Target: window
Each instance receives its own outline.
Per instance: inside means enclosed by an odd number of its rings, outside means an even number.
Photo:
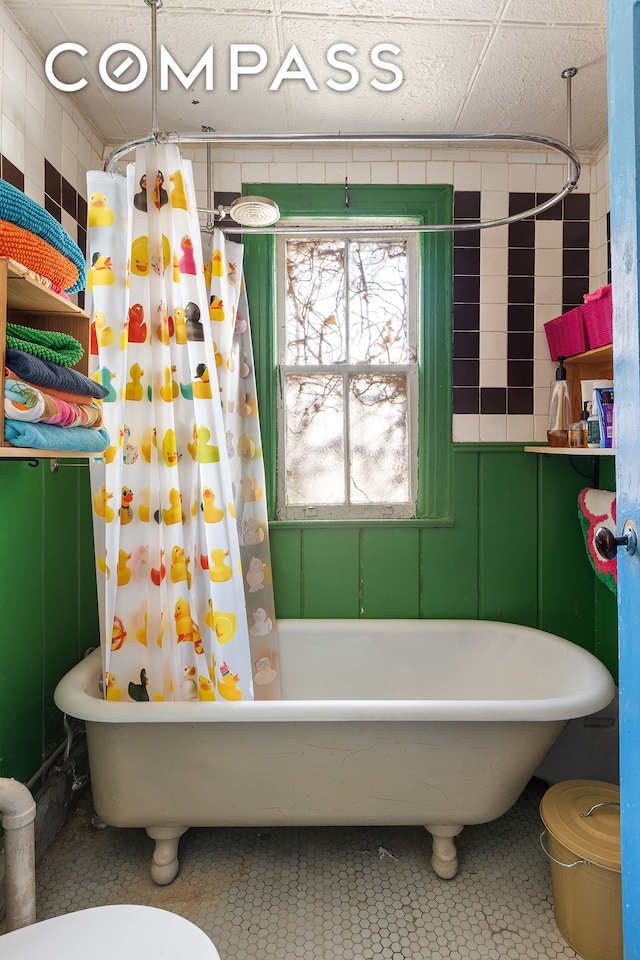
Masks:
[[[417,335],[417,236],[325,239],[311,234],[306,238],[279,236],[277,243],[278,325],[277,336],[279,429],[277,515],[281,519],[309,518],[414,517],[416,510],[417,468],[418,346]]]
[[[251,321],[270,518],[292,523],[377,521],[388,517],[442,525],[449,523],[452,482],[451,405],[451,300],[452,236],[448,231],[401,235],[380,233],[354,237],[330,236],[316,225],[337,222],[451,223],[453,192],[451,186],[363,185],[351,186],[349,208],[345,208],[343,185],[244,184],[244,193],[271,197],[280,207],[282,224],[309,226],[305,233],[245,236],[244,266]],[[377,424],[370,453],[364,450],[362,420]],[[386,472],[379,467],[388,443],[403,455],[389,457]],[[287,471],[286,461],[316,464],[309,470]],[[385,295],[391,304],[381,316]],[[277,283],[279,271],[287,283]]]

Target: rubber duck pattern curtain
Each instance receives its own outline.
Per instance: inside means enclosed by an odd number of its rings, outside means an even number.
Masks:
[[[149,144],[139,148],[125,178],[97,171],[88,173],[88,281],[92,319],[92,376],[110,390],[102,409],[112,445],[92,463],[91,476],[103,663],[103,693],[107,700],[212,700],[269,699],[279,697],[277,646],[262,462],[248,315],[242,277],[242,246],[226,249],[222,234],[215,234],[211,261],[204,265],[191,164],[181,158],[175,145]]]

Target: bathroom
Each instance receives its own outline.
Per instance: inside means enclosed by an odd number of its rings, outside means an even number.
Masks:
[[[577,513],[577,495],[586,485],[615,490],[616,457],[592,460],[537,455],[523,448],[545,441],[549,382],[554,374],[542,325],[611,280],[604,2],[589,4],[589,13],[558,12],[552,60],[547,19],[530,4],[487,2],[465,26],[467,40],[487,72],[502,70],[499,50],[512,31],[512,57],[526,34],[535,53],[519,62],[517,77],[523,91],[544,78],[546,101],[538,110],[538,133],[565,140],[565,84],[560,71],[575,61],[573,128],[581,169],[577,189],[533,225],[525,222],[480,231],[480,240],[460,231],[454,238],[451,327],[444,325],[433,348],[441,358],[438,387],[430,398],[437,455],[425,463],[431,481],[425,519],[370,521],[277,520],[269,524],[275,603],[279,618],[419,619],[458,618],[506,621],[553,632],[594,653],[618,679],[616,597],[590,566]],[[33,464],[5,459],[1,489],[6,549],[3,563],[5,639],[0,649],[0,771],[38,790],[46,786],[38,824],[46,844],[58,830],[70,779],[62,770],[66,741],[62,718],[53,701],[53,688],[99,637],[89,479],[87,466],[61,461],[54,473],[46,459]],[[107,44],[129,40],[148,50],[149,7],[141,0],[118,5],[108,20],[103,5],[34,4],[14,0],[0,5],[3,35],[1,175],[54,214],[82,248],[86,238],[86,170],[100,170],[110,149],[150,129],[150,84],[108,102],[94,66]],[[244,192],[273,196],[283,209],[297,201],[301,185],[333,185],[344,200],[346,182],[354,207],[359,187],[447,184],[453,188],[453,216],[458,220],[501,219],[559,191],[566,177],[566,159],[541,146],[457,144],[256,145],[214,146],[211,169],[216,206]],[[264,94],[275,114],[266,128],[260,100],[245,99],[222,119],[217,116],[217,96],[204,90],[184,96],[167,127],[196,132],[204,124],[238,133],[284,129],[336,133],[354,120],[329,111],[308,117],[319,91],[296,99],[300,81],[269,91],[266,72],[240,82]],[[446,20],[460,16],[456,4],[442,4],[439,16],[416,18],[410,5],[396,16],[405,90],[415,89],[412,71]],[[44,74],[44,57],[63,38],[87,46],[87,100],[54,89]],[[239,37],[268,49],[265,10],[263,20],[238,19],[228,36],[204,37],[189,20],[200,51],[211,41],[220,60]],[[317,85],[322,87],[331,71],[313,51],[313,14],[298,10],[299,45]],[[171,25],[173,2],[167,0],[158,14],[159,36],[185,71],[193,62]],[[396,132],[399,87],[379,94],[369,130]],[[193,163],[199,204],[207,202],[207,153],[205,145],[187,145],[181,151]],[[484,114],[463,115],[461,128],[501,131],[509,114],[490,115],[487,89]],[[258,311],[254,292],[263,283],[251,252],[258,239],[249,241],[245,270],[252,318]],[[465,85],[456,74],[460,63],[443,55],[441,77],[455,84],[450,94],[461,111]],[[361,48],[389,39],[389,23],[374,3],[371,29]],[[363,103],[373,66],[361,56],[359,84],[342,98]],[[252,324],[256,365],[270,350],[260,323]],[[337,42],[351,40],[347,20],[329,35]],[[442,90],[427,95],[423,127]],[[84,72],[77,58],[69,62],[69,81]],[[452,129],[456,111],[452,107],[440,129]],[[266,447],[274,445],[262,413]],[[93,113],[80,109],[83,102],[93,103]],[[417,39],[416,22],[427,32]],[[164,99],[158,96],[162,127]]]

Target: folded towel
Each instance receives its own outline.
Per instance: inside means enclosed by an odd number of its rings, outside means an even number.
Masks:
[[[39,358],[20,350],[6,349],[6,364],[17,379],[24,380],[43,388],[51,388],[98,399],[103,399],[110,394],[107,388],[70,367],[63,367],[58,364]]]
[[[66,291],[60,287],[55,282],[51,281],[51,289],[60,296],[70,301],[70,298]]]
[[[71,302],[70,297],[60,286],[49,278],[29,268],[15,260],[11,259],[10,263],[15,272],[28,277],[37,283],[48,289],[52,290],[58,295]]]
[[[86,404],[69,404],[64,401],[55,399],[42,392],[45,405],[45,415],[40,418],[39,422],[66,427],[80,427],[86,429],[93,429],[102,426],[102,415],[100,407],[96,403]],[[17,419],[27,419],[18,417]]]
[[[56,281],[69,294],[85,289],[86,281],[85,259],[80,249],[60,223],[41,206],[4,180],[0,180],[0,218],[26,230],[42,239],[77,268],[77,277],[69,284]],[[53,280],[57,279],[48,272],[30,264],[25,264]],[[20,256],[14,257],[21,262]]]
[[[10,260],[10,265],[13,269],[13,272],[16,272],[23,276],[25,276],[46,288],[52,290],[55,286],[56,288],[55,292],[62,296],[61,288],[57,287],[51,280],[35,271],[28,268],[23,264],[20,264],[17,260]],[[68,297],[65,293],[64,295],[68,300]]]
[[[40,422],[63,426],[79,426],[87,428],[99,427],[102,423],[101,406],[97,403],[69,403],[54,397],[32,385],[12,378],[6,378],[4,386],[4,408],[6,417],[16,420],[31,422]]]
[[[5,368],[5,382],[10,379],[14,381],[23,383],[27,386],[35,389],[39,389],[47,395],[53,398],[63,400],[67,403],[85,404],[91,399],[87,394],[83,395],[75,393],[58,390],[50,387],[43,388],[39,388],[34,384],[26,380],[21,380],[17,377],[7,368]]]
[[[83,356],[84,350],[81,344],[73,337],[64,333],[37,329],[7,322],[6,327],[6,343],[9,348],[23,351],[44,360],[48,360],[62,366],[74,366]]]
[[[5,417],[31,422],[40,420],[45,415],[46,407],[44,396],[41,391],[29,386],[18,380],[10,378],[5,381],[4,406]]]
[[[105,428],[89,429],[82,427],[64,427],[41,423],[29,423],[6,418],[4,428],[4,438],[14,446],[47,450],[62,450],[89,453],[103,453],[109,444],[109,435]]]
[[[26,229],[0,218],[0,255],[13,259],[33,271],[56,283],[63,289],[73,291],[76,287],[79,275],[77,266],[43,239]]]

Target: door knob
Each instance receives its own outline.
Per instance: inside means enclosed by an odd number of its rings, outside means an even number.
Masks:
[[[624,546],[629,555],[635,555],[638,543],[638,536],[636,527],[632,520],[626,520],[623,526],[622,536],[616,537],[608,527],[604,526],[598,527],[595,532],[594,540],[596,548],[602,557],[608,560],[613,560],[616,556],[617,550],[620,546]]]

